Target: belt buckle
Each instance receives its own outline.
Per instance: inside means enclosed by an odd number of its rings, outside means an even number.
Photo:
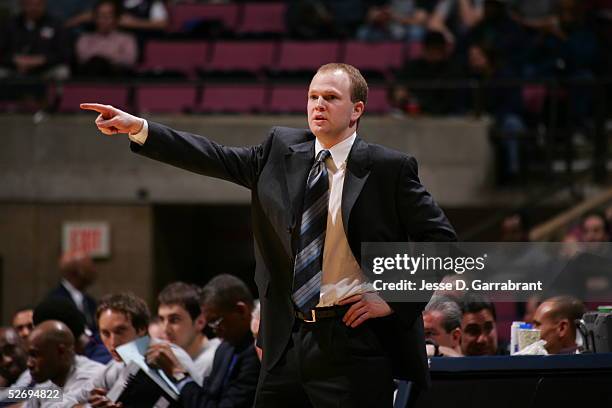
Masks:
[[[305,319],[303,319],[303,321],[308,323],[312,323],[316,322],[316,318],[315,309],[312,309],[310,310],[312,319],[311,320]]]

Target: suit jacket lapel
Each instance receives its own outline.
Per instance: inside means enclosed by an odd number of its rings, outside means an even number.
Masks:
[[[224,347],[223,354],[219,355],[219,360],[217,365],[213,365],[213,371],[217,374],[211,378],[211,382],[209,386],[209,391],[211,394],[220,393],[223,385],[224,380],[230,367],[231,360],[234,353],[234,347],[228,344]]]
[[[288,228],[293,237],[296,229],[295,227],[301,216],[300,212],[302,209],[304,193],[307,176],[314,159],[314,136],[311,140],[290,146],[285,156],[285,173],[290,206],[289,210],[290,216]]]
[[[368,144],[360,138],[357,137],[349,154],[347,164],[342,195],[342,219],[345,232],[348,239],[348,228],[351,211],[370,173],[370,167],[371,163],[368,148]]]

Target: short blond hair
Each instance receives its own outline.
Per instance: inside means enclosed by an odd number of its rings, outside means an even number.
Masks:
[[[367,103],[368,89],[367,83],[365,79],[357,68],[351,65],[342,63],[330,63],[323,65],[317,70],[317,74],[323,72],[327,72],[339,70],[343,71],[348,75],[350,83],[350,93],[351,101],[354,103],[361,101],[365,104]]]

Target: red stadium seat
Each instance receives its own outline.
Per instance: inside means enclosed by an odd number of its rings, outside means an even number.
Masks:
[[[306,110],[307,96],[307,90],[306,85],[274,85],[271,91],[270,102],[268,106],[268,111],[272,113],[299,113],[303,114]]]
[[[366,105],[366,112],[380,114],[388,113],[391,107],[388,101],[387,94],[387,90],[385,87],[377,86],[373,86],[369,88],[367,104]]]
[[[228,30],[233,31],[237,28],[239,13],[239,5],[235,4],[209,4],[185,3],[173,5],[170,9],[170,20],[169,31],[174,32],[180,32],[185,30],[185,26],[198,21],[209,20],[216,20],[221,22]]]
[[[264,85],[235,85],[209,84],[204,87],[202,99],[198,107],[198,111],[207,112],[232,113],[241,113],[260,112],[264,110],[266,92]]]
[[[276,71],[314,71],[323,64],[339,61],[340,44],[337,42],[304,42],[286,41],[281,43],[280,48],[280,55],[278,64],[274,67]]]
[[[67,83],[63,85],[63,90],[58,92],[61,96],[58,108],[59,112],[80,112],[79,103],[90,102],[95,102],[105,104],[109,104],[123,110],[130,110],[129,101],[129,90],[127,86],[120,85],[73,83]]]
[[[214,44],[211,60],[206,67],[206,71],[230,71],[242,71],[255,74],[271,66],[274,58],[275,44],[270,41],[242,42],[236,41],[232,42],[226,41],[221,41]]]
[[[266,33],[281,34],[285,32],[285,19],[286,5],[283,3],[245,3],[243,10],[243,16],[241,24],[238,27],[237,32],[241,34],[257,34]]]
[[[351,41],[346,43],[344,62],[353,65],[363,71],[376,73],[388,78],[392,69],[398,69],[402,66],[404,54],[404,44],[399,42],[371,42]]]
[[[145,71],[150,72],[179,72],[189,77],[193,77],[198,68],[203,68],[206,63],[209,47],[208,43],[200,41],[193,42],[185,41],[181,42],[173,41],[150,41],[146,43],[143,64],[138,68],[141,72]]]
[[[137,88],[136,93],[136,108],[141,112],[164,113],[175,113],[195,110],[196,102],[197,89],[194,85],[188,85],[164,84],[162,85],[142,85]]]

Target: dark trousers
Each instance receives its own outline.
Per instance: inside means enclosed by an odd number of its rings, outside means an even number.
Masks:
[[[269,371],[261,370],[255,404],[257,408],[289,407],[340,408],[391,408],[393,404],[393,396],[394,386],[390,358],[381,345],[371,326],[371,322],[367,321],[356,328],[347,327],[338,317],[319,320],[314,323],[307,323],[297,319],[287,350],[281,360]]]

